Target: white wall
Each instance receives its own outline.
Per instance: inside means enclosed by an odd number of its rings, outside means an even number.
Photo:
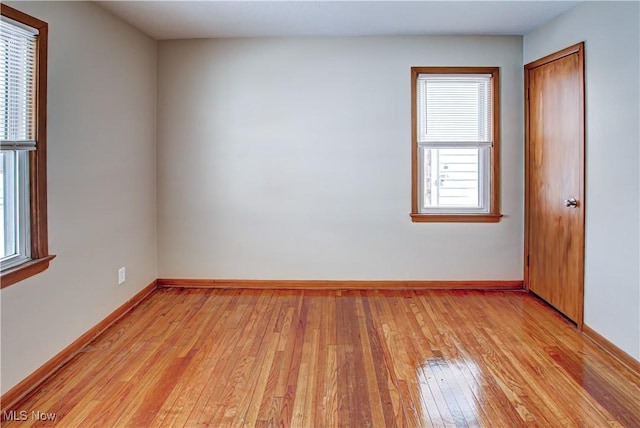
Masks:
[[[157,277],[156,256],[155,141],[156,42],[92,3],[87,2],[21,3],[11,5],[49,23],[48,184],[50,251],[57,256],[45,272],[1,290],[1,389],[4,393],[96,324]],[[121,287],[117,286],[117,269],[125,264],[127,269],[127,281]]]
[[[524,38],[524,57],[526,63],[585,40],[586,89],[586,203],[585,323],[635,358],[640,360],[640,174],[640,129],[640,61],[640,4],[636,2],[585,2]]]
[[[394,37],[242,39],[160,41],[158,56],[158,247],[160,277],[269,279],[452,279],[521,279],[523,242],[523,160],[522,37]],[[415,224],[410,222],[410,66],[501,66],[502,85],[502,210],[506,217],[498,224]]]

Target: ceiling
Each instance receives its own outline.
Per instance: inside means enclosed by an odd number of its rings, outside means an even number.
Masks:
[[[152,37],[160,40],[171,39],[248,37],[325,36],[425,35],[524,35],[577,5],[581,1],[448,1],[97,1],[99,5],[115,14]]]

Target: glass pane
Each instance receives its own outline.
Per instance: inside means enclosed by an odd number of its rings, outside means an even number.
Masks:
[[[4,152],[0,152],[0,259],[4,257],[6,253],[4,240],[5,232],[5,220],[4,199],[5,201],[4,192],[4,162],[5,156]]]
[[[2,258],[13,255],[17,253],[17,241],[16,237],[17,233],[16,210],[17,205],[16,196],[16,164],[17,156],[16,152],[5,151],[0,153],[1,182],[0,201],[0,220],[2,223],[0,239],[0,257]]]
[[[3,269],[17,265],[28,260],[30,256],[29,209],[29,155],[27,151],[21,150],[17,151],[4,151],[0,152],[0,243],[0,259]]]
[[[428,148],[422,147],[423,185],[423,208],[480,208],[482,199],[480,191],[481,187],[480,148]]]

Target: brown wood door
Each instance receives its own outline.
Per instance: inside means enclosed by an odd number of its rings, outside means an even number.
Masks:
[[[525,279],[528,289],[545,300],[577,324],[581,329],[583,318],[584,294],[583,290],[584,276],[584,48],[582,43],[529,64],[525,66],[526,122],[526,176],[525,180],[526,218]]]

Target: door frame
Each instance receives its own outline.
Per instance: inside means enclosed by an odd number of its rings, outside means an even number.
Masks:
[[[584,41],[541,58],[524,66],[524,104],[525,120],[524,173],[524,256],[523,264],[524,270],[524,288],[530,293],[529,272],[529,244],[533,237],[529,234],[530,221],[529,217],[530,179],[530,134],[529,93],[529,71],[538,67],[572,54],[577,53],[581,73],[579,98],[582,105],[579,130],[579,157],[578,161],[579,167],[579,185],[578,198],[580,205],[580,215],[582,238],[582,244],[579,249],[580,253],[580,267],[581,275],[579,287],[580,300],[581,305],[576,323],[578,330],[582,331],[584,320],[584,264],[585,251],[584,247],[585,239],[585,132],[585,78]]]

